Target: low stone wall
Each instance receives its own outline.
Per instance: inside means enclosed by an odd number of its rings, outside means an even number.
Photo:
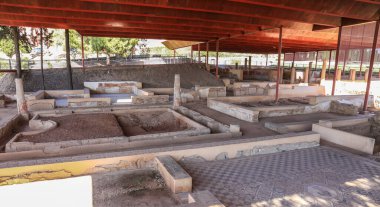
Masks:
[[[24,120],[22,116],[20,114],[16,114],[11,120],[0,126],[0,149],[2,149],[6,144],[6,143],[9,139],[16,128],[16,126],[21,125],[21,124]]]
[[[308,96],[309,103],[289,105],[269,106],[261,106],[247,107],[238,104],[248,102],[257,103],[263,101],[275,101],[274,96],[241,96],[239,97],[228,97],[220,98],[208,99],[207,103],[209,108],[245,121],[253,122],[257,122],[260,118],[302,114],[307,114],[321,112],[331,112],[331,101],[325,98],[325,101],[321,101],[316,104],[310,104],[310,99]],[[348,114],[343,111],[336,110],[332,112],[344,114]],[[353,102],[350,107],[357,108]],[[293,97],[289,95],[284,97]],[[311,102],[314,103],[315,99]],[[279,96],[283,97],[284,95]]]
[[[217,101],[212,99],[208,99],[207,102],[207,107],[239,119],[242,120],[250,122],[258,122],[259,116],[259,111],[254,111],[246,107],[238,106],[234,105],[234,104]]]
[[[142,88],[142,84],[141,82],[131,81],[104,81],[102,82],[84,82],[84,87],[85,87],[91,90],[92,91],[90,92],[103,94],[104,93],[134,93],[134,90],[140,89]]]
[[[68,100],[67,98],[68,106],[69,107],[99,107],[110,106],[111,104],[111,98],[69,98]]]
[[[157,168],[153,158],[158,156],[169,155],[173,157],[176,161],[197,160],[203,161],[208,160],[229,159],[260,154],[264,154],[319,146],[320,135],[312,132],[306,132],[287,135],[281,135],[257,138],[252,138],[240,140],[234,140],[215,142],[198,143],[194,142],[175,146],[168,145],[164,147],[155,147],[148,150],[141,149],[133,150],[121,150],[104,153],[98,153],[84,154],[83,150],[77,149],[82,152],[82,155],[70,155],[65,153],[58,157],[41,157],[41,159],[30,159],[33,157],[41,155],[37,152],[25,153],[0,153],[0,160],[10,160],[24,156],[28,156],[26,160],[14,161],[5,161],[0,163],[0,185],[6,185],[23,182],[30,182],[42,180],[56,179],[102,172],[108,172],[118,170],[133,170],[145,168]]]
[[[141,141],[146,141],[158,139],[163,138],[172,138],[174,137],[179,139],[184,137],[197,136],[203,135],[210,134],[210,129],[186,117],[171,109],[167,108],[140,109],[130,110],[128,112],[133,112],[140,111],[138,112],[155,111],[166,111],[171,112],[176,119],[180,120],[188,125],[188,129],[180,131],[165,132],[146,134],[130,136],[112,137],[92,139],[76,140],[65,141],[51,142],[37,143],[21,141],[17,141],[20,135],[31,135],[41,133],[46,130],[39,130],[27,132],[22,132],[13,137],[6,145],[6,152],[15,152],[28,151],[41,150],[47,154],[57,154],[65,148],[69,148],[78,146],[84,149],[87,147],[91,147],[91,145],[108,144],[118,145],[123,144],[130,142]],[[37,115],[30,121],[38,121],[39,115]],[[113,113],[122,113],[126,111],[119,111]],[[51,128],[47,129],[50,130]]]
[[[165,104],[169,103],[169,96],[167,95],[155,95],[153,96],[132,96],[132,104],[140,105],[141,104]]]
[[[234,96],[242,96],[263,95],[274,96],[276,93],[276,82],[236,82],[232,85],[232,89]],[[325,95],[325,90],[324,86],[308,86],[308,84],[280,84],[279,90],[279,94],[285,97],[295,97],[314,96],[318,96]]]
[[[225,97],[226,95],[226,87],[221,87],[203,86],[195,86],[195,90],[198,94],[201,99],[204,99],[216,97]]]
[[[374,153],[375,139],[368,137],[362,136],[332,128],[332,123],[328,121],[324,121],[319,124],[313,124],[312,129],[312,131],[320,134],[322,140],[342,146],[352,149],[356,151],[371,155]]]
[[[51,110],[55,109],[55,99],[37,99],[35,100],[27,100],[27,107],[29,111],[34,111],[47,110]]]
[[[291,88],[281,88],[281,86],[280,85],[279,93],[281,96],[286,97],[296,97],[315,96],[323,96],[326,94],[324,86],[300,86],[296,85],[298,86],[291,86]],[[276,93],[276,89],[274,88],[269,88],[268,91],[267,95],[272,96],[270,95],[274,96]]]

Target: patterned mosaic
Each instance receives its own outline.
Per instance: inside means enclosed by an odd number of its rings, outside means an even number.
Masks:
[[[193,191],[209,190],[223,203],[227,206],[342,206],[380,206],[380,163],[338,150],[326,147],[316,147],[306,149],[234,159],[205,162],[191,162],[181,163],[193,178]]]

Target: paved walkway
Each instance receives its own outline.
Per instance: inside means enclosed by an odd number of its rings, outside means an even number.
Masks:
[[[335,149],[327,147],[317,147],[306,149],[227,160],[198,163],[183,163],[185,168],[193,178],[193,191],[208,190],[227,206],[380,206],[380,163]]]

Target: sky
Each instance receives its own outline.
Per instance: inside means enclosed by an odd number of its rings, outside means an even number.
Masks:
[[[147,42],[147,46],[150,47],[160,47],[165,46],[161,43],[166,40],[158,40],[148,39]]]

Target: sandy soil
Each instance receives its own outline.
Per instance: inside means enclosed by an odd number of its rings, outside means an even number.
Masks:
[[[163,207],[174,206],[178,203],[172,198],[171,192],[167,189],[161,176],[157,172],[148,170],[141,170],[133,172],[122,171],[118,171],[111,173],[92,175],[93,181],[93,201],[94,207],[118,207],[122,206],[129,207],[133,206],[138,207]]]
[[[181,131],[186,130],[190,128],[186,123],[174,117],[174,116],[171,112],[163,111],[159,111],[155,112],[146,112],[132,113],[117,115],[117,118],[126,136],[130,136],[156,133]]]
[[[26,141],[39,143],[48,142],[90,139],[110,137],[123,136],[123,132],[117,121],[116,117],[112,114],[76,114],[59,117],[55,117],[43,118],[43,120],[51,120],[59,123],[57,128],[41,134],[29,136],[23,136],[17,141]]]

